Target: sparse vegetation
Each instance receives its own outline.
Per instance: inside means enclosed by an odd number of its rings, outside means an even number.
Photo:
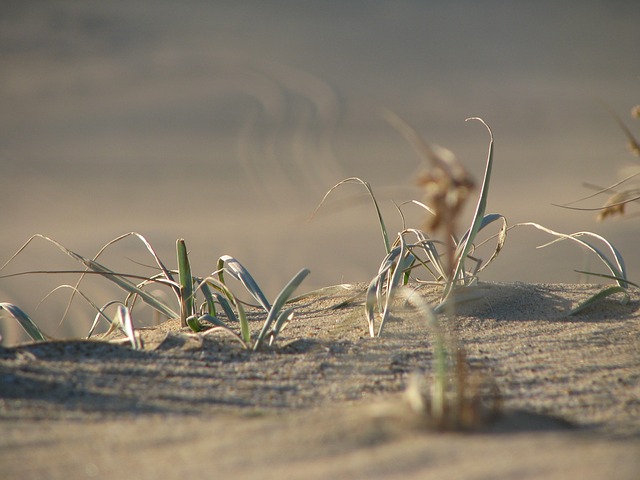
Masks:
[[[43,239],[83,265],[86,270],[78,271],[42,271],[5,275],[4,278],[19,275],[42,273],[79,273],[80,277],[75,286],[66,286],[73,289],[72,299],[77,291],[93,305],[97,312],[96,318],[86,338],[90,338],[99,320],[103,319],[110,324],[109,333],[117,327],[122,330],[135,348],[141,348],[131,320],[131,313],[139,299],[166,318],[179,318],[182,327],[189,327],[194,332],[204,334],[223,332],[233,336],[244,348],[257,350],[267,341],[271,344],[293,316],[293,310],[283,308],[295,290],[309,273],[307,269],[299,271],[283,289],[271,305],[254,279],[245,267],[236,259],[227,255],[220,257],[216,271],[206,278],[192,276],[187,248],[184,239],[179,239],[176,244],[178,270],[169,270],[158,256],[146,238],[138,233],[132,232],[120,236],[109,242],[91,259],[70,250],[54,240],[42,235],[34,235],[6,262],[1,271],[36,238]],[[97,261],[107,248],[125,238],[132,236],[140,240],[153,257],[160,273],[147,277],[138,275],[115,272]],[[95,306],[82,292],[80,286],[84,276],[90,274],[97,274],[115,284],[127,294],[123,302],[110,301],[102,307]],[[224,272],[239,281],[267,314],[266,320],[255,339],[251,335],[248,319],[242,303],[227,285]],[[47,338],[25,312],[16,306],[4,302],[1,306],[16,319],[34,341],[41,341]],[[178,308],[173,308],[165,303],[159,296],[148,291],[147,286],[152,285],[164,285],[173,291],[177,300]],[[111,305],[117,305],[116,318],[110,318],[106,311]],[[226,321],[218,315],[218,309],[225,313]],[[204,300],[199,306],[197,300],[200,293]],[[239,333],[234,330],[233,325],[239,325]]]
[[[478,279],[478,274],[494,261],[505,245],[508,230],[518,227],[533,227],[557,238],[541,247],[548,246],[562,240],[571,240],[592,252],[606,265],[611,275],[602,277],[615,280],[616,284],[605,288],[572,309],[568,314],[575,314],[602,298],[618,293],[622,293],[622,302],[627,302],[629,282],[622,255],[611,243],[601,236],[590,232],[560,233],[533,222],[520,223],[509,227],[506,218],[498,213],[487,214],[486,209],[493,163],[493,134],[487,124],[480,118],[467,119],[479,121],[488,129],[490,140],[483,181],[470,225],[461,237],[457,236],[458,215],[475,184],[465,169],[449,150],[428,145],[414,129],[396,116],[390,116],[389,120],[412,145],[417,152],[432,167],[419,177],[418,182],[424,192],[424,202],[415,200],[409,203],[420,205],[428,214],[424,229],[406,228],[399,232],[393,244],[389,243],[388,231],[372,188],[366,181],[354,177],[343,180],[330,189],[317,207],[316,212],[336,188],[348,183],[358,183],[365,187],[375,208],[386,250],[386,254],[375,277],[370,282],[366,293],[365,312],[370,336],[380,336],[391,313],[395,292],[412,278],[419,282],[430,282],[443,286],[440,301],[434,308],[435,313],[442,313],[454,303],[461,288],[473,285]],[[476,244],[477,234],[497,221],[499,232],[491,238],[496,239],[495,249],[486,262],[474,256],[477,247],[484,243]],[[431,280],[424,280],[419,272],[425,272],[431,276]],[[594,245],[593,239],[603,243],[605,250]],[[436,238],[435,234],[444,232],[442,238]]]
[[[334,190],[348,183],[357,183],[365,188],[374,206],[383,239],[385,254],[377,273],[366,289],[364,306],[369,336],[380,337],[393,309],[398,309],[400,300],[416,309],[427,322],[432,332],[434,355],[433,371],[428,388],[424,386],[425,375],[417,374],[410,380],[405,397],[413,412],[425,419],[428,426],[442,430],[473,429],[485,424],[498,416],[501,409],[501,392],[489,376],[470,370],[464,349],[444,331],[437,315],[444,315],[449,322],[455,322],[457,301],[462,290],[478,281],[478,274],[496,258],[503,248],[508,231],[515,227],[533,227],[557,238],[546,245],[569,239],[594,253],[607,267],[612,275],[600,275],[615,281],[615,285],[604,288],[568,313],[575,313],[609,295],[621,293],[624,301],[628,301],[628,282],[623,258],[613,245],[601,236],[588,232],[563,234],[531,222],[508,227],[506,217],[497,213],[486,213],[493,164],[494,140],[492,131],[482,119],[475,117],[467,119],[482,122],[489,134],[489,145],[483,180],[470,224],[462,235],[458,236],[460,214],[475,187],[475,181],[450,151],[427,144],[413,128],[396,116],[390,114],[388,119],[430,166],[417,179],[425,198],[408,202],[425,210],[426,220],[423,228],[408,228],[405,223],[401,205],[396,207],[403,220],[403,227],[391,244],[387,227],[372,188],[366,181],[356,177],[347,178],[331,188],[317,207],[316,212]],[[145,237],[132,231],[110,241],[92,258],[85,257],[42,235],[34,235],[0,268],[0,272],[36,238],[45,240],[82,265],[84,270],[23,272],[0,277],[41,273],[78,273],[80,277],[75,285],[60,285],[72,290],[71,301],[77,293],[92,305],[97,314],[86,338],[91,338],[99,321],[109,322],[108,334],[117,328],[126,334],[124,340],[135,349],[144,349],[143,344],[132,319],[136,305],[140,301],[168,319],[179,319],[181,327],[200,337],[216,333],[228,334],[248,350],[258,350],[266,344],[271,345],[292,318],[294,310],[285,306],[310,271],[301,269],[270,303],[249,271],[236,258],[226,255],[220,257],[213,272],[206,277],[193,276],[186,242],[180,238],[176,244],[177,270],[168,269]],[[107,248],[128,237],[137,238],[152,256],[156,273],[148,276],[116,272],[98,261]],[[103,276],[126,293],[124,300],[111,300],[100,308],[82,292],[81,285],[85,275]],[[254,307],[264,310],[266,317],[258,334],[252,334],[244,302],[233,292],[227,281],[229,276],[241,284],[255,302]],[[49,339],[23,310],[9,303],[1,303],[0,309],[10,313],[35,342]],[[412,278],[417,283],[435,283],[443,288],[438,302],[433,308],[407,286]],[[476,256],[478,234],[493,224],[499,231],[487,240],[495,239],[495,248],[486,262]],[[172,306],[150,289],[150,285],[166,287],[175,294],[176,305]],[[116,310],[113,318],[107,314],[114,305]],[[604,249],[596,247],[594,240],[605,245]]]

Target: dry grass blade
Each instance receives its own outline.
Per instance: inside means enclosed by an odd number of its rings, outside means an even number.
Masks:
[[[596,254],[600,260],[604,263],[611,272],[614,277],[618,278],[617,282],[622,288],[627,288],[627,276],[623,258],[619,251],[607,240],[599,235],[591,232],[578,232],[571,234],[566,234],[554,231],[548,228],[532,222],[524,222],[514,226],[531,226],[545,232],[557,237],[556,239],[540,246],[537,248],[543,248],[557,242],[564,240],[572,240]],[[584,236],[594,238],[604,243],[613,256],[613,262],[599,249],[589,242],[581,239]]]
[[[117,308],[116,315],[114,322],[117,325],[122,329],[131,344],[133,349],[138,350],[142,348],[140,340],[136,333],[130,313],[129,309],[124,306],[120,304]]]
[[[591,305],[595,302],[605,297],[618,293],[624,293],[622,303],[626,303],[630,300],[627,291],[630,283],[627,279],[625,264],[622,256],[612,243],[599,235],[589,232],[579,232],[568,235],[555,231],[532,222],[525,222],[514,226],[531,226],[545,232],[558,238],[537,248],[542,248],[563,240],[571,240],[593,252],[607,267],[612,274],[610,278],[616,280],[617,286],[607,288],[589,298],[573,309],[568,313],[571,315],[576,313]],[[588,242],[579,237],[590,237],[602,242],[612,254],[613,261],[604,253],[590,242]]]
[[[369,183],[357,177],[351,177],[341,181],[332,187],[325,195],[312,214],[311,219],[316,215],[318,211],[325,202],[332,192],[341,186],[348,183],[358,183],[365,187],[374,205],[382,235],[386,253],[389,253],[391,249],[391,245],[389,239],[387,229],[383,218],[377,201],[373,193],[373,191]]]
[[[82,264],[89,270],[104,277],[115,284],[127,293],[138,296],[147,304],[169,318],[175,318],[179,315],[169,307],[152,295],[128,280],[129,275],[124,275],[113,271],[94,260],[90,259],[70,250],[58,242],[46,236],[40,234],[35,234],[0,268],[0,272],[23,251],[35,238],[40,238],[53,245],[68,256]],[[79,281],[75,286],[77,292]],[[107,244],[112,244],[117,239]],[[117,238],[120,239],[124,238],[124,236]],[[100,252],[104,251],[105,246]]]

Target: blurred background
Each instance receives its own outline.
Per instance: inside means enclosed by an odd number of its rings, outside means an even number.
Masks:
[[[357,176],[371,183],[393,235],[403,227],[393,203],[421,197],[414,180],[424,163],[384,118],[384,111],[393,111],[417,129],[426,141],[450,148],[480,182],[489,138],[483,126],[464,118],[481,115],[495,134],[495,164],[488,210],[505,214],[511,224],[532,220],[563,232],[590,230],[609,238],[625,256],[631,280],[640,281],[640,254],[637,247],[638,219],[632,215],[597,223],[595,212],[580,212],[554,207],[592,193],[582,182],[606,186],[620,179],[621,170],[634,164],[624,135],[604,105],[611,108],[638,134],[640,122],[629,117],[630,108],[640,102],[640,1],[335,1],[313,2],[271,1],[218,2],[190,1],[3,1],[0,5],[0,215],[0,265],[34,233],[43,234],[88,257],[118,235],[134,230],[145,236],[169,266],[175,266],[175,239],[186,239],[195,275],[208,275],[222,254],[235,255],[253,274],[271,299],[302,266],[312,269],[301,290],[371,279],[385,254],[375,214],[362,189],[352,184],[339,190],[311,221],[309,216],[330,187],[347,176]],[[480,279],[489,281],[560,282],[598,281],[576,273],[574,269],[604,270],[577,246],[558,244],[538,251],[535,247],[551,239],[543,233],[524,228],[511,231],[503,252]],[[60,323],[70,291],[61,289],[39,303],[57,284],[72,283],[77,276],[35,274],[0,279],[0,300],[18,304],[52,336],[85,335],[94,315],[83,299],[76,299],[66,320]],[[32,270],[77,269],[78,265],[45,241],[35,240],[1,274]],[[152,259],[140,242],[130,238],[109,249],[102,261],[116,270],[148,273]],[[122,296],[103,279],[90,278],[82,288],[98,305]],[[0,319],[5,344],[25,338],[9,319]],[[422,212],[406,207],[408,225],[421,227]],[[607,199],[600,197],[579,205],[597,208]]]

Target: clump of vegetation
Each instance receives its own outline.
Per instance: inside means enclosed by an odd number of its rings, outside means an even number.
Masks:
[[[219,258],[216,271],[204,278],[192,275],[187,248],[184,239],[177,240],[176,247],[178,270],[171,270],[167,268],[145,237],[135,231],[120,236],[109,242],[91,259],[70,250],[51,238],[41,235],[34,235],[6,262],[1,271],[36,238],[43,239],[84,266],[85,270],[23,272],[2,277],[41,273],[79,273],[80,277],[75,285],[62,285],[56,288],[70,288],[73,292],[69,304],[77,292],[93,306],[97,314],[86,338],[91,337],[99,321],[104,320],[110,325],[108,333],[117,328],[123,331],[134,348],[143,348],[131,320],[132,312],[137,302],[141,301],[168,319],[179,318],[181,327],[189,327],[194,333],[209,334],[219,332],[231,335],[246,349],[259,350],[267,341],[270,345],[293,317],[293,308],[284,308],[291,296],[310,272],[307,268],[300,270],[290,281],[271,304],[247,269],[236,258],[226,255]],[[158,273],[149,277],[116,272],[97,261],[107,248],[124,239],[132,236],[141,241],[155,261]],[[113,283],[127,294],[124,300],[113,300],[100,307],[84,294],[80,287],[83,278],[90,274],[99,275]],[[245,308],[226,282],[225,273],[240,282],[266,313],[266,318],[257,336],[252,336]],[[8,303],[1,303],[0,308],[14,317],[33,340],[40,341],[49,339],[25,312],[15,305]],[[150,285],[161,285],[169,288],[176,296],[177,308],[169,306],[160,296],[147,290]],[[107,313],[111,306],[116,306],[116,314],[112,319]],[[223,312],[226,318],[220,316],[219,311]],[[234,325],[240,327],[238,332]]]
[[[395,115],[390,115],[389,120],[431,167],[417,179],[424,193],[424,200],[408,202],[424,208],[428,216],[423,229],[403,227],[391,245],[385,222],[370,184],[357,177],[348,178],[333,186],[326,194],[316,209],[320,208],[334,190],[348,183],[356,183],[364,186],[375,208],[386,252],[376,275],[370,282],[366,292],[365,311],[370,337],[380,336],[391,313],[395,292],[412,278],[419,283],[433,283],[443,286],[439,302],[434,308],[435,313],[443,313],[458,298],[461,289],[476,284],[479,273],[495,260],[503,248],[509,231],[517,227],[533,227],[557,238],[542,247],[564,240],[570,240],[594,253],[608,268],[610,275],[600,275],[615,281],[615,285],[607,287],[575,307],[567,314],[575,314],[602,298],[621,292],[623,303],[629,300],[628,289],[630,285],[622,256],[614,246],[604,238],[592,232],[560,233],[533,222],[520,223],[509,227],[506,218],[498,213],[486,213],[489,189],[493,165],[494,141],[491,129],[482,119],[475,117],[467,119],[481,122],[487,129],[490,139],[483,180],[470,224],[462,236],[457,236],[458,217],[475,184],[463,166],[449,150],[427,144],[414,129]],[[498,233],[489,238],[496,239],[495,249],[487,261],[474,257],[476,249],[487,241],[476,244],[478,234],[486,228],[497,223],[500,227]],[[426,273],[432,278],[427,280],[422,277]],[[604,247],[598,247],[596,242],[602,243]]]

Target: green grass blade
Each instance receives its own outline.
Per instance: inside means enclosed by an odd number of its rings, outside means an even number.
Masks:
[[[268,334],[269,340],[269,345],[271,346],[275,340],[290,321],[292,320],[295,308],[289,308],[279,313],[279,314],[273,328],[271,330]]]
[[[37,341],[46,341],[48,338],[25,312],[16,305],[6,302],[0,302],[0,310],[5,310],[19,323],[32,340]]]
[[[609,296],[618,293],[623,293],[624,296],[621,303],[627,303],[630,298],[625,288],[618,285],[614,285],[603,290],[592,296],[586,300],[570,311],[567,315],[569,316],[574,315],[585,309],[589,307],[600,300]]]
[[[202,292],[206,302],[207,307],[207,311],[209,315],[216,317],[217,313],[215,306],[215,301],[212,293],[209,287],[206,282],[202,282],[198,287]]]
[[[299,271],[280,292],[276,298],[269,312],[266,320],[258,336],[254,345],[254,350],[259,349],[263,341],[265,336],[274,320],[277,318],[282,308],[286,303],[294,292],[311,271],[305,268]]]
[[[219,277],[221,282],[225,284],[223,273],[225,264],[229,270],[227,270],[235,279],[239,280],[258,303],[268,312],[271,308],[271,306],[257,283],[245,267],[236,259],[228,255],[224,255],[219,258],[218,265]]]
[[[188,253],[184,239],[178,239],[176,245],[178,265],[180,289],[180,316],[181,326],[183,327],[187,326],[187,318],[194,314],[194,300],[193,279],[189,260]]]
[[[240,326],[242,339],[249,345],[251,341],[251,336],[250,329],[247,316],[243,306],[241,302],[236,301],[236,306],[238,313],[238,319]]]
[[[234,322],[238,322],[239,320],[230,303],[227,297],[223,295],[218,293],[213,293],[218,302],[221,306],[226,315],[229,320]],[[236,304],[240,304],[237,301]]]
[[[632,286],[636,288],[640,289],[640,285],[631,281],[616,276],[599,273],[585,271],[579,270],[575,270],[576,273],[587,275],[595,276],[612,280],[617,281],[615,282],[623,281]]]
[[[220,327],[224,327],[228,328],[228,326],[222,321],[218,318],[214,316],[209,314],[205,314],[198,318],[199,322],[205,321],[209,322],[216,326]]]

